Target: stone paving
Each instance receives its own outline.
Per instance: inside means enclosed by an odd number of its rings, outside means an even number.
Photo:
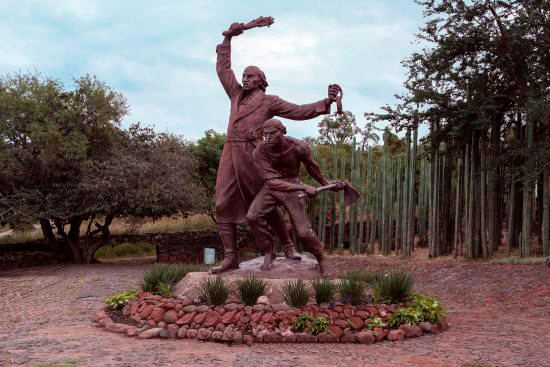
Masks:
[[[143,272],[152,265],[145,262],[85,265],[59,265],[0,272],[0,366],[32,366],[40,363],[74,361],[79,366],[302,366],[459,366],[468,363],[482,363],[494,366],[550,366],[550,269],[540,265],[496,265],[480,262],[433,261],[417,260],[410,261],[375,257],[343,257],[330,260],[335,269],[355,267],[383,270],[399,267],[411,271],[416,278],[416,289],[440,299],[448,310],[451,329],[444,333],[419,337],[395,343],[387,342],[369,345],[348,345],[338,344],[322,345],[256,344],[252,346],[182,340],[142,340],[130,338],[94,327],[89,317],[102,306],[104,297],[132,288],[138,288]]]

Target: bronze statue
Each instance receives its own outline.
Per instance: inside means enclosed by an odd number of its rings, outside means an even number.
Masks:
[[[315,256],[319,265],[321,274],[325,275],[327,270],[322,250],[323,246],[311,228],[310,221],[306,211],[307,207],[305,201],[301,196],[304,192],[311,197],[315,196],[318,192],[316,188],[302,183],[299,178],[301,162],[303,163],[308,173],[323,186],[331,185],[333,191],[342,190],[347,186],[343,181],[334,181],[328,182],[322,174],[317,163],[313,160],[309,144],[305,141],[286,136],[286,128],[278,119],[269,119],[263,125],[263,135],[265,140],[259,143],[253,153],[254,162],[258,171],[264,182],[262,187],[250,206],[247,215],[247,221],[251,227],[257,226],[259,221],[279,205],[283,205],[288,211],[294,225],[298,240],[303,244],[304,248]],[[272,253],[267,249],[264,258],[264,266],[270,269],[272,261]],[[268,239],[264,237],[263,241],[267,244]]]
[[[221,83],[231,101],[231,106],[226,141],[220,160],[216,179],[215,204],[216,220],[224,248],[224,259],[220,267],[212,269],[216,273],[239,267],[236,238],[236,224],[244,222],[250,204],[262,187],[262,180],[253,165],[252,151],[260,140],[263,122],[275,116],[279,116],[295,120],[303,120],[310,119],[322,114],[330,114],[330,105],[335,101],[340,89],[330,84],[327,98],[311,104],[299,105],[293,104],[276,96],[264,94],[268,84],[264,73],[256,66],[246,66],[242,76],[242,86],[237,80],[231,66],[231,38],[242,34],[244,30],[256,26],[263,26],[272,24],[274,19],[262,17],[246,25],[234,22],[227,31],[223,32],[224,41],[216,47],[217,57],[216,70]],[[281,241],[287,258],[298,259],[285,222],[279,209],[275,208],[256,222],[251,231],[260,246],[272,248],[272,236],[267,222]]]

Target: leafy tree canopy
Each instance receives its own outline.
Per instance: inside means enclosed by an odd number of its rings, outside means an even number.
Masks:
[[[34,74],[15,74],[0,78],[0,216],[0,221],[16,226],[24,223],[40,221],[44,235],[51,245],[77,263],[93,261],[93,253],[103,243],[92,236],[101,232],[104,240],[108,234],[108,226],[114,217],[125,215],[156,217],[178,213],[185,214],[205,207],[204,191],[194,182],[195,168],[186,144],[181,138],[168,134],[159,134],[136,123],[127,130],[120,129],[120,121],[129,110],[124,97],[93,77],[88,75],[76,80],[74,90],[66,90],[60,82]],[[92,230],[89,225],[85,241],[80,239],[80,226],[86,219],[91,221],[98,216],[105,217],[105,223]],[[57,237],[53,232],[50,222],[56,223]],[[70,226],[69,232],[64,231],[66,224]]]

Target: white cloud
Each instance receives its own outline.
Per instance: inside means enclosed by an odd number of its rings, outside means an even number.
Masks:
[[[394,93],[400,88],[404,74],[400,61],[412,51],[411,41],[419,20],[390,3],[368,1],[324,2],[294,1],[231,3],[215,1],[164,1],[157,4],[143,1],[64,1],[44,2],[35,0],[27,2],[7,1],[0,3],[0,10],[6,19],[0,26],[2,36],[0,68],[1,73],[35,68],[45,75],[66,81],[86,73],[94,74],[127,97],[132,111],[126,122],[138,121],[155,123],[157,129],[182,134],[189,138],[199,138],[208,127],[222,132],[226,130],[229,104],[215,73],[215,45],[222,40],[221,32],[234,21],[247,21],[261,14],[275,16],[273,27],[251,30],[233,40],[233,67],[238,78],[245,66],[255,64],[264,70],[270,84],[268,92],[296,103],[309,103],[325,97],[327,84],[337,82],[345,89],[344,107],[352,111],[362,124],[362,112],[376,110],[379,106],[392,102]],[[297,136],[316,135],[318,118],[314,121],[293,123],[288,132]]]

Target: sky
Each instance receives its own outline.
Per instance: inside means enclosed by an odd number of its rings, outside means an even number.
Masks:
[[[154,126],[156,131],[173,133],[195,141],[208,129],[226,132],[229,113],[229,100],[219,82],[215,69],[216,45],[223,40],[221,33],[233,22],[247,22],[259,16],[273,16],[276,22],[270,27],[252,29],[232,39],[232,67],[239,81],[243,70],[248,65],[257,65],[265,72],[269,85],[267,92],[297,104],[311,103],[325,98],[328,84],[337,83],[344,89],[343,109],[353,112],[360,127],[365,125],[364,112],[380,112],[380,106],[395,103],[394,94],[400,93],[406,73],[400,62],[419,47],[414,37],[422,23],[422,9],[411,0],[372,0],[308,1],[304,0],[250,1],[188,1],[16,0],[2,0],[0,4],[0,74],[31,71],[62,81],[68,90],[74,86],[73,80],[90,73],[125,96],[131,112],[123,121],[124,128],[135,122]],[[283,120],[291,137],[317,136],[319,118],[306,121]]]

